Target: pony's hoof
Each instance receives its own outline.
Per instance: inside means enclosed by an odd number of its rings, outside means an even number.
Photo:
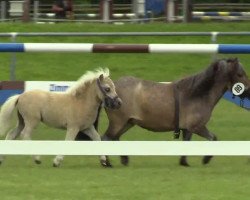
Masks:
[[[103,167],[108,168],[112,168],[112,166],[110,162],[109,161],[101,160],[100,162]]]
[[[39,165],[42,163],[41,160],[35,160],[35,163]]]
[[[129,162],[129,157],[127,156],[121,156],[121,164],[125,165],[123,166],[128,166]]]
[[[184,167],[190,167],[190,165],[184,160],[180,160],[179,164]]]
[[[202,162],[204,165],[209,163],[213,156],[204,156]]]

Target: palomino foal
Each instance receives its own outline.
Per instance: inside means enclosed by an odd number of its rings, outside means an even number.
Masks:
[[[8,132],[5,140],[11,140],[16,139],[20,134],[22,139],[27,140],[31,140],[32,131],[36,128],[40,121],[52,127],[63,129],[67,129],[65,140],[74,140],[78,132],[82,130],[93,140],[102,140],[93,125],[93,124],[97,116],[99,104],[104,101],[104,106],[114,110],[121,106],[121,101],[116,92],[113,82],[109,77],[109,69],[100,69],[96,71],[90,71],[85,74],[77,81],[75,85],[70,88],[65,92],[59,93],[36,90],[24,92],[23,94],[10,97],[2,106],[0,114],[0,135],[4,135],[11,127],[12,115],[16,107],[18,120],[16,128]],[[53,165],[55,166],[59,166],[63,159],[63,155],[59,155],[54,158]],[[41,163],[39,156],[34,156],[35,162],[37,163]],[[107,157],[101,156],[101,161],[104,165]],[[1,156],[0,161],[4,160]]]

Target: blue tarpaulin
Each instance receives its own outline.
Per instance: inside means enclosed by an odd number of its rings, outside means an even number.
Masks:
[[[12,89],[10,90],[0,90],[0,104],[2,104],[10,97],[14,95],[23,93],[25,91],[23,90],[19,90]]]
[[[223,96],[225,99],[239,106],[248,110],[250,110],[250,100],[247,98],[245,98],[241,99],[240,97],[236,96],[235,96],[231,93],[233,92],[227,91]]]
[[[165,0],[146,0],[146,12],[149,11],[153,12],[154,15],[158,15],[164,13],[164,8]]]

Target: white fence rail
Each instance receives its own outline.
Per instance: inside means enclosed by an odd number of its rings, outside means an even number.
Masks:
[[[182,155],[197,156],[206,155],[229,156],[250,156],[250,141],[190,141],[186,142],[178,141],[19,141],[11,141],[7,140],[5,141],[0,141],[0,154],[7,155],[123,155],[146,156],[173,156]]]

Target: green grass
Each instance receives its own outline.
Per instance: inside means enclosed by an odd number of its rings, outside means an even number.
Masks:
[[[39,200],[55,199],[59,200],[78,199],[107,199],[111,200],[124,199],[153,199],[198,200],[202,199],[211,200],[220,200],[249,199],[250,193],[248,189],[249,184],[250,162],[249,157],[215,157],[209,165],[205,166],[201,165],[201,157],[190,157],[189,161],[192,167],[186,168],[178,166],[178,157],[172,156],[165,157],[155,156],[135,156],[131,158],[129,167],[125,167],[120,164],[118,157],[111,157],[114,169],[104,169],[100,167],[97,156],[67,156],[60,168],[52,168],[52,156],[42,156],[42,165],[38,166],[34,164],[30,156],[8,156],[0,169],[0,198],[6,200],[18,200],[22,199]],[[98,67],[109,67],[113,80],[125,75],[134,75],[146,79],[158,81],[171,81],[195,73],[208,65],[211,60],[212,55],[206,54],[101,54],[67,53],[18,53],[17,60],[16,76],[18,80],[75,80],[87,70],[91,70]],[[121,26],[94,24],[67,24],[45,25],[21,24],[7,24],[1,23],[0,32],[61,32],[126,31],[249,31],[249,23],[224,23],[170,24],[159,23],[142,25],[130,24]],[[249,112],[242,109],[222,99],[215,109],[207,127],[218,136],[219,140],[249,140]],[[18,37],[18,42],[74,42],[105,43],[210,43],[210,37],[62,37],[58,38],[52,37]],[[122,140],[172,140],[172,133],[154,133],[138,127],[134,127],[123,136]],[[41,125],[34,133],[34,139],[59,140],[64,138],[65,132]],[[9,80],[10,53],[2,53],[0,65],[0,80]],[[241,36],[221,37],[217,41],[221,43],[249,43],[249,38]],[[238,55],[248,74],[250,73],[250,55]],[[108,123],[105,114],[102,112],[100,134],[104,133]],[[8,42],[10,38],[0,38],[1,42]],[[193,140],[201,140],[201,138],[194,136]],[[228,57],[231,55],[219,55],[219,57]]]
[[[63,166],[57,169],[51,168],[50,159],[46,159],[44,164],[40,166],[35,166],[29,158],[25,158],[9,157],[1,168],[2,171],[0,175],[1,180],[1,195],[2,199],[77,199],[125,199],[191,199],[227,199],[231,200],[238,199],[249,199],[249,194],[248,187],[250,183],[248,176],[250,170],[246,158],[240,157],[228,158],[218,157],[208,166],[201,166],[199,158],[191,158],[191,162],[194,166],[190,168],[184,168],[180,167],[176,164],[177,158],[173,157],[132,157],[130,167],[123,167],[116,163],[116,167],[112,169],[102,169],[96,162],[96,157],[67,157]]]

